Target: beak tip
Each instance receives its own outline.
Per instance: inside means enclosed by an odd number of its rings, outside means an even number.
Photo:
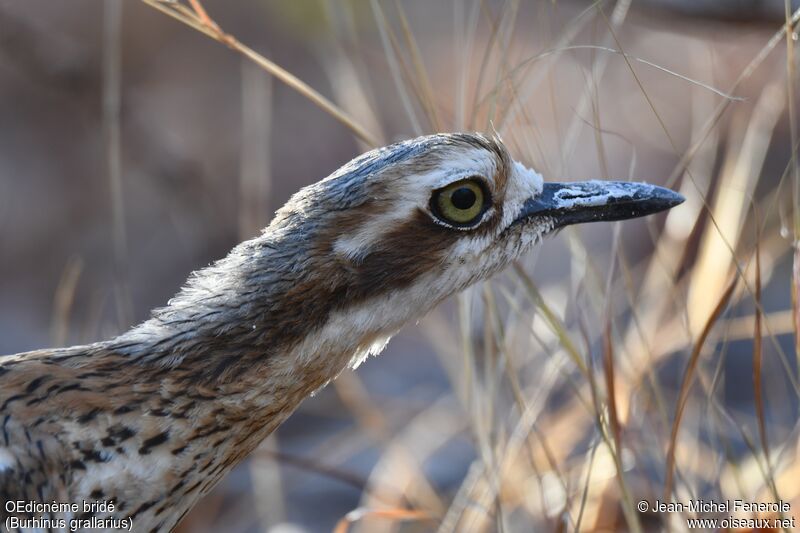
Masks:
[[[679,205],[685,202],[685,197],[681,194],[670,189],[659,187],[657,189],[658,192],[657,197],[662,205],[662,209],[669,209]]]

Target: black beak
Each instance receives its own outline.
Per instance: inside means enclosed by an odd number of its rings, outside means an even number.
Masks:
[[[536,217],[549,217],[555,225],[554,229],[573,224],[600,221],[616,221],[644,216],[665,210],[680,204],[685,200],[683,196],[671,190],[661,187],[642,183],[609,181],[589,181],[585,182],[560,183],[556,182],[544,183],[541,194],[527,200],[515,222],[521,222]]]

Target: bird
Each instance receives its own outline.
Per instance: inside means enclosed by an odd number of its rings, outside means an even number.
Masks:
[[[0,517],[6,530],[110,529],[135,527],[139,531],[171,531],[204,494],[273,432],[302,402],[348,368],[355,368],[369,355],[379,353],[394,333],[450,296],[503,269],[547,235],[571,224],[629,219],[662,211],[680,204],[684,197],[669,189],[645,183],[616,181],[552,182],[514,159],[497,134],[441,133],[398,142],[360,155],[327,177],[296,192],[257,237],[239,244],[225,257],[193,273],[177,294],[145,321],[112,339],[81,346],[33,351],[0,357]]]

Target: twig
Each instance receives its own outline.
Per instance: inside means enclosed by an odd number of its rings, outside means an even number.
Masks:
[[[147,5],[183,23],[234,50],[253,62],[273,76],[308,99],[346,127],[361,140],[373,147],[378,146],[376,138],[340,108],[304,82],[286,70],[242,43],[233,36],[224,32],[208,15],[198,0],[188,0],[193,9],[176,2],[168,2],[164,0],[140,0]]]
[[[669,443],[666,466],[666,479],[663,499],[668,502],[671,496],[675,465],[675,456],[677,437],[690,389],[701,351],[712,329],[727,306],[739,280],[739,276],[734,276],[709,317],[693,349],[683,377],[679,395]]]

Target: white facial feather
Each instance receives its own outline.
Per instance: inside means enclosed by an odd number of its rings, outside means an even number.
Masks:
[[[505,228],[519,215],[525,201],[538,195],[543,191],[543,177],[533,170],[526,167],[519,162],[513,161],[513,173],[508,182],[504,202],[504,215],[501,226]]]
[[[440,167],[430,172],[421,174],[414,179],[413,183],[423,190],[427,191],[428,197],[432,190],[438,189],[465,178],[478,175],[487,179],[490,186],[494,187],[493,178],[497,170],[495,155],[485,150],[477,148],[461,149],[453,152],[453,156],[445,160]]]

